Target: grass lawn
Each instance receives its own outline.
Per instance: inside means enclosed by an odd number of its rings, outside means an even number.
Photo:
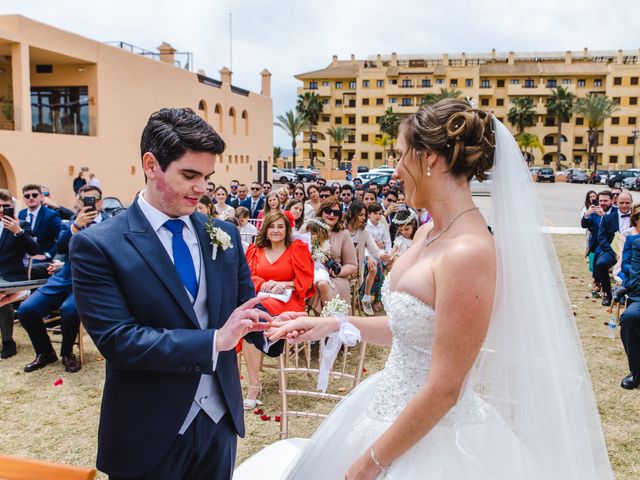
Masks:
[[[35,357],[25,332],[17,325],[15,335],[19,350],[17,356],[0,362],[0,424],[2,428],[0,436],[0,453],[85,466],[94,466],[95,459],[97,428],[104,371],[104,363],[89,338],[85,337],[87,356],[83,370],[76,374],[67,374],[60,363],[30,374],[23,373],[22,367]],[[578,235],[554,236],[568,292],[576,314],[576,318],[596,395],[611,461],[618,479],[640,479],[640,424],[637,420],[640,413],[640,390],[626,391],[619,387],[620,379],[628,373],[626,359],[620,340],[609,340],[604,322],[609,318],[603,307],[588,295],[590,278],[583,255],[584,237]],[[276,370],[266,368],[262,376],[264,409],[273,418],[269,421],[263,421],[251,411],[246,416],[247,436],[238,442],[238,462],[277,439],[278,425],[273,419],[278,413],[278,390]],[[387,351],[380,347],[369,347],[366,368],[370,374],[383,367]],[[318,423],[296,418],[290,424],[291,436],[310,436]],[[58,379],[63,379],[62,385],[54,385]],[[330,406],[321,407],[326,411]]]

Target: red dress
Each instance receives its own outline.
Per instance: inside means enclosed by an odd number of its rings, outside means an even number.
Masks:
[[[294,281],[294,288],[290,300],[286,303],[270,298],[260,302],[271,315],[275,316],[288,311],[305,311],[305,300],[315,295],[314,278],[314,263],[306,243],[295,239],[292,244],[288,247],[274,263],[270,263],[265,254],[264,249],[251,244],[245,253],[257,294],[265,281],[271,280],[283,282]]]

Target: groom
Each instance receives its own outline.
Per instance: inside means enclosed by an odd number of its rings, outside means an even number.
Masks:
[[[206,226],[207,218],[194,212],[199,199],[206,193],[207,181],[214,171],[216,157],[224,152],[225,144],[209,125],[189,109],[162,109],[151,116],[142,134],[141,151],[146,187],[125,214],[78,233],[72,239],[70,257],[76,301],[81,320],[107,362],[99,429],[97,467],[114,479],[230,479],[235,459],[237,435],[244,436],[242,397],[235,348],[242,337],[273,357],[281,353],[282,342],[269,346],[263,334],[271,317],[256,307],[258,303],[237,228],[230,224],[213,220],[213,234]],[[223,240],[228,234],[232,246]]]

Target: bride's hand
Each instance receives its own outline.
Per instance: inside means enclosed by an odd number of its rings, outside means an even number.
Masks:
[[[381,472],[368,454],[363,454],[352,464],[345,475],[345,480],[375,480]]]
[[[284,322],[276,321],[271,323],[272,329],[265,333],[271,342],[283,338],[297,342],[317,340],[323,339],[330,334],[339,330],[339,324],[338,320],[332,317],[309,317],[303,316],[296,319]]]

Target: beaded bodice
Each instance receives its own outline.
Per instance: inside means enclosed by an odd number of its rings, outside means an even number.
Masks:
[[[382,299],[388,318],[388,324],[392,333],[392,341],[390,353],[367,414],[375,418],[388,421],[394,421],[411,399],[425,383],[428,377],[431,358],[431,350],[435,332],[435,319],[436,313],[433,307],[404,292],[391,292],[389,285],[389,275],[382,286]],[[441,423],[448,424],[464,421],[465,423],[481,421],[486,415],[484,402],[470,391],[458,403],[442,420]]]

